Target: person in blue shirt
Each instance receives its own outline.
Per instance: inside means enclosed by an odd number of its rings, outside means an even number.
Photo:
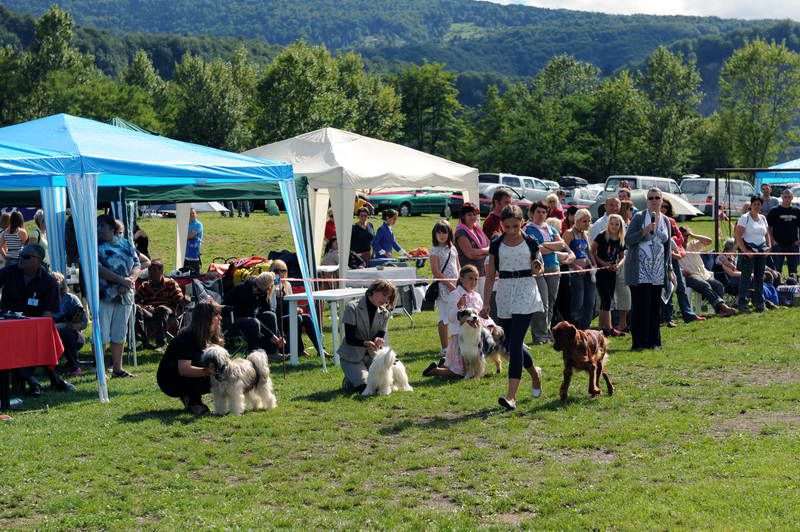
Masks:
[[[377,231],[371,243],[374,253],[374,258],[391,258],[393,251],[399,251],[403,256],[407,254],[397,242],[392,227],[396,222],[398,215],[397,211],[393,209],[388,209],[382,212],[383,225]]]
[[[197,220],[197,215],[196,211],[193,207],[190,211],[190,222],[188,228],[188,232],[185,253],[184,267],[189,269],[194,274],[199,274],[201,266],[201,246],[203,238],[203,226],[201,222]]]

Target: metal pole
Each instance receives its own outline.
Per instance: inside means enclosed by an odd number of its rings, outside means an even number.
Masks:
[[[719,247],[719,173],[715,172],[715,190],[713,206],[715,229],[715,251],[718,252],[720,248]]]

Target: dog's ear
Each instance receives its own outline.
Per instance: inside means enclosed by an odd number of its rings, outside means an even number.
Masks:
[[[551,330],[554,340],[553,345],[553,349],[557,351],[562,351],[564,348],[564,343],[565,327],[570,323],[562,321],[557,324]]]

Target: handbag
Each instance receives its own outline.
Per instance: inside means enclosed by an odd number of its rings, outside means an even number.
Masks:
[[[439,281],[433,281],[427,288],[423,300],[423,304],[426,304],[426,309],[432,309],[435,302],[439,297],[440,289],[439,285]],[[449,254],[447,259],[441,270],[443,273],[449,263],[452,254]]]

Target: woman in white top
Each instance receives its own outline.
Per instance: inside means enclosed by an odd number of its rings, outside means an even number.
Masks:
[[[503,209],[500,215],[503,233],[492,241],[489,250],[489,260],[486,266],[486,279],[484,288],[482,317],[488,318],[490,310],[490,300],[495,281],[495,272],[499,274],[496,296],[497,314],[500,322],[505,331],[506,345],[510,357],[509,368],[508,390],[505,397],[500,397],[498,401],[500,405],[509,410],[516,408],[516,394],[524,367],[532,377],[532,397],[539,397],[541,393],[541,369],[535,366],[530,355],[523,350],[523,342],[534,312],[543,312],[544,308],[534,276],[543,273],[543,264],[537,240],[522,232],[523,216],[521,209],[513,204]]]
[[[447,220],[439,220],[432,229],[432,247],[430,253],[431,268],[434,279],[444,279],[439,282],[439,296],[436,302],[440,319],[437,324],[441,348],[439,357],[444,357],[449,343],[448,326],[448,301],[451,291],[457,287],[454,279],[458,277],[460,268],[458,260],[458,254],[454,244],[453,230]]]
[[[763,312],[765,305],[763,294],[763,280],[767,256],[759,253],[765,253],[771,246],[766,217],[760,213],[763,202],[761,196],[752,196],[749,211],[740,217],[734,232],[736,243],[739,251],[738,268],[741,272],[738,295],[737,305],[740,311],[747,311],[747,295],[752,283],[753,293],[753,302],[756,312]]]

